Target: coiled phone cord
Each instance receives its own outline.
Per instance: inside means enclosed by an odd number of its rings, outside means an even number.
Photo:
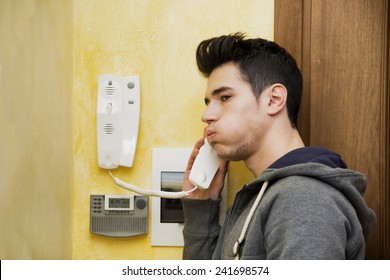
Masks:
[[[163,191],[147,189],[140,188],[136,186],[126,183],[122,181],[116,177],[109,171],[110,174],[113,179],[115,184],[123,188],[134,192],[143,195],[150,196],[154,196],[163,198],[174,199],[179,199],[183,198],[187,196],[192,192],[197,189],[197,186],[192,189],[188,191],[174,192]]]

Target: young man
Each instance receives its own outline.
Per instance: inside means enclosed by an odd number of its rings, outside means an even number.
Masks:
[[[242,33],[204,40],[198,47],[196,55],[198,68],[208,80],[205,101],[207,108],[201,119],[206,123],[205,137],[223,161],[208,190],[197,189],[183,200],[185,223],[183,233],[185,242],[183,255],[185,259],[362,259],[365,255],[365,240],[376,222],[375,212],[368,208],[362,196],[366,186],[366,180],[363,174],[348,169],[339,155],[322,148],[305,147],[296,127],[302,91],[302,77],[293,57],[275,43],[261,39],[246,39]],[[218,223],[220,196],[229,161],[243,161],[257,179],[246,185],[237,193],[233,204],[228,211],[222,228]],[[205,139],[199,139],[188,161],[183,190],[189,190],[193,188],[188,178],[192,165]]]

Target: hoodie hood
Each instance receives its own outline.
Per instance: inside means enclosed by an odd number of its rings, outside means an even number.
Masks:
[[[347,168],[346,163],[341,159],[340,155],[337,154],[324,148],[318,147],[305,147],[303,148],[295,149],[279,159],[272,164],[269,168],[281,168],[297,164],[308,163],[320,163],[333,168]]]
[[[332,167],[335,162],[339,162],[341,166],[346,166],[341,159],[337,161],[337,154],[331,153],[331,159],[327,159],[324,154],[318,157],[311,158],[316,160],[313,162],[301,163],[279,168],[272,168],[275,164],[272,165],[259,176],[253,183],[259,184],[262,181],[267,181],[271,182],[289,176],[302,176],[313,177],[330,185],[345,196],[353,206],[357,214],[359,220],[362,226],[364,236],[366,239],[376,222],[376,216],[373,210],[368,207],[363,197],[366,187],[366,178],[362,173],[348,169],[344,167]],[[320,157],[323,162],[329,163],[332,162],[330,165],[316,162]]]

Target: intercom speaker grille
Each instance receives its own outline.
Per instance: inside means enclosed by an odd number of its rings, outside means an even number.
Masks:
[[[119,89],[119,87],[116,82],[108,81],[108,84],[105,86],[104,91],[108,98],[109,97],[114,97]]]
[[[115,233],[111,235],[122,236],[132,236],[147,233],[147,217],[130,217],[122,216],[124,217],[117,216],[113,217],[105,216],[91,217],[91,231],[95,233],[99,234]]]
[[[104,130],[105,134],[114,134],[115,132],[115,126],[112,124],[105,124],[104,126]]]

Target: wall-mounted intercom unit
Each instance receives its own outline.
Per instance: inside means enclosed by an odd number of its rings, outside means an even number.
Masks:
[[[144,196],[130,195],[90,195],[90,233],[112,237],[127,237],[144,234],[148,232],[148,197]]]
[[[140,117],[140,84],[138,76],[128,76],[124,77],[116,75],[107,74],[99,75],[98,90],[97,113],[97,132],[98,154],[98,163],[101,168],[112,169],[122,166],[132,167],[137,143]]]

